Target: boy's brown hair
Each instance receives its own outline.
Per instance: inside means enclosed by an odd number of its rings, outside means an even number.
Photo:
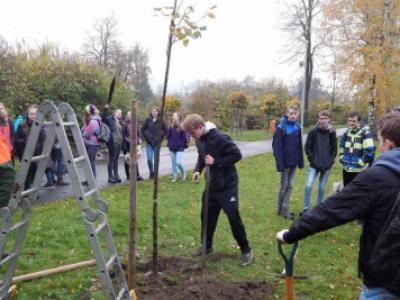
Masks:
[[[197,114],[190,114],[188,115],[187,115],[181,124],[181,126],[185,131],[190,132],[190,131],[198,128],[205,125],[205,123],[204,118]]]
[[[396,147],[400,147],[400,112],[390,112],[392,113],[385,114],[378,122],[378,129],[382,138],[391,140],[394,143]]]
[[[350,118],[358,117],[356,118],[358,119],[356,120],[361,121],[361,115],[360,113],[356,111],[353,111],[349,113],[347,117]]]
[[[323,110],[318,113],[318,117],[324,116],[328,118],[330,118],[330,112],[327,110]]]

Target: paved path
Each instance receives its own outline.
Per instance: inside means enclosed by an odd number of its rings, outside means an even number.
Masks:
[[[272,140],[265,140],[261,141],[249,142],[237,141],[236,143],[240,149],[244,158],[260,154],[267,153],[272,151]],[[73,196],[71,186],[58,186],[54,189],[50,190],[41,190],[38,198],[35,204],[43,204],[54,200],[67,198]],[[162,147],[160,155],[160,165],[159,172],[160,176],[171,174],[171,161],[169,152],[166,147]],[[97,175],[97,182],[100,189],[103,188],[115,185],[115,184],[108,184],[107,165],[104,163],[98,163],[96,167]],[[192,170],[196,164],[197,158],[197,150],[195,146],[192,146],[185,150],[183,161],[183,163],[187,170]],[[148,178],[149,174],[146,159],[145,148],[143,154],[139,161],[139,172],[142,177]],[[119,174],[122,180],[122,184],[127,183],[122,158],[120,160]],[[337,133],[339,136],[343,134],[344,129],[338,129]],[[67,173],[65,176],[65,181],[69,181],[69,177]],[[307,135],[303,135],[303,139],[304,141]]]

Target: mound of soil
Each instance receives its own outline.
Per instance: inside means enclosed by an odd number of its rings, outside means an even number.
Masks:
[[[142,263],[138,263],[137,268],[138,272],[137,276],[138,280],[138,285],[136,290],[138,299],[154,300],[163,299],[187,300],[204,299],[217,300],[232,299],[239,300],[250,299],[254,300],[261,299],[269,299],[274,293],[274,288],[269,284],[265,282],[224,282],[211,279],[212,275],[198,268],[199,263],[197,259],[182,257],[159,257],[158,262],[158,276],[154,276],[152,272],[152,262]],[[218,260],[227,257],[222,255],[211,255],[209,262]]]

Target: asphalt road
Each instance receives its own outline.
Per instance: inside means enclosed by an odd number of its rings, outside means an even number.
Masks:
[[[254,156],[260,154],[267,153],[272,151],[272,140],[264,140],[262,141],[250,142],[236,141],[236,143],[240,149],[244,158]],[[56,186],[56,188],[51,190],[41,190],[37,200],[35,201],[35,205],[43,204],[54,200],[63,199],[73,196],[73,190],[70,185],[68,186]],[[96,164],[97,178],[97,184],[100,189],[116,185],[114,184],[108,184],[108,177],[107,166],[104,162]],[[171,174],[171,160],[169,152],[167,148],[163,147],[160,154],[160,165],[159,172],[160,176]],[[192,146],[185,150],[183,159],[183,163],[187,170],[192,170],[196,164],[197,158],[197,151],[196,147]],[[146,159],[145,149],[143,149],[143,154],[139,161],[139,173],[143,178],[147,179],[149,175]],[[122,181],[120,184],[127,184],[124,168],[123,158],[119,160],[119,174]],[[338,136],[342,135],[345,129],[338,129],[337,134]],[[69,177],[67,173],[64,177],[64,181],[69,181]],[[303,139],[304,141],[307,135],[303,135]]]

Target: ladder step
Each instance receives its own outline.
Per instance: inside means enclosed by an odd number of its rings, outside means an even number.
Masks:
[[[43,125],[53,125],[53,121],[43,121]]]
[[[71,121],[69,122],[63,122],[63,126],[74,126],[77,124],[75,122]]]
[[[9,254],[9,255],[0,261],[0,266],[5,264],[11,260],[16,258],[17,257],[17,253],[14,252],[14,253]]]
[[[86,156],[81,156],[73,159],[74,163],[79,163],[85,160],[86,158]]]
[[[119,292],[116,299],[118,300],[123,299],[124,295],[129,292],[127,290],[126,288],[122,288]]]
[[[28,220],[23,220],[13,225],[10,229],[10,231],[16,230],[17,229],[23,226],[28,223]]]
[[[100,224],[95,230],[96,234],[97,234],[101,231],[105,229],[107,226],[108,228],[108,223],[106,222],[104,222]]]
[[[35,162],[41,160],[49,158],[45,155],[37,155],[39,156],[35,156],[31,158],[31,162]]]
[[[96,189],[91,189],[93,190],[89,190],[89,191],[85,193],[85,198],[87,198],[93,195],[94,193],[95,195]]]
[[[106,270],[109,271],[111,266],[115,263],[117,256],[113,255],[114,256],[111,256],[109,260],[106,264]]]
[[[36,187],[32,188],[31,188],[27,190],[21,192],[21,198],[33,193],[37,191],[39,189]]]

